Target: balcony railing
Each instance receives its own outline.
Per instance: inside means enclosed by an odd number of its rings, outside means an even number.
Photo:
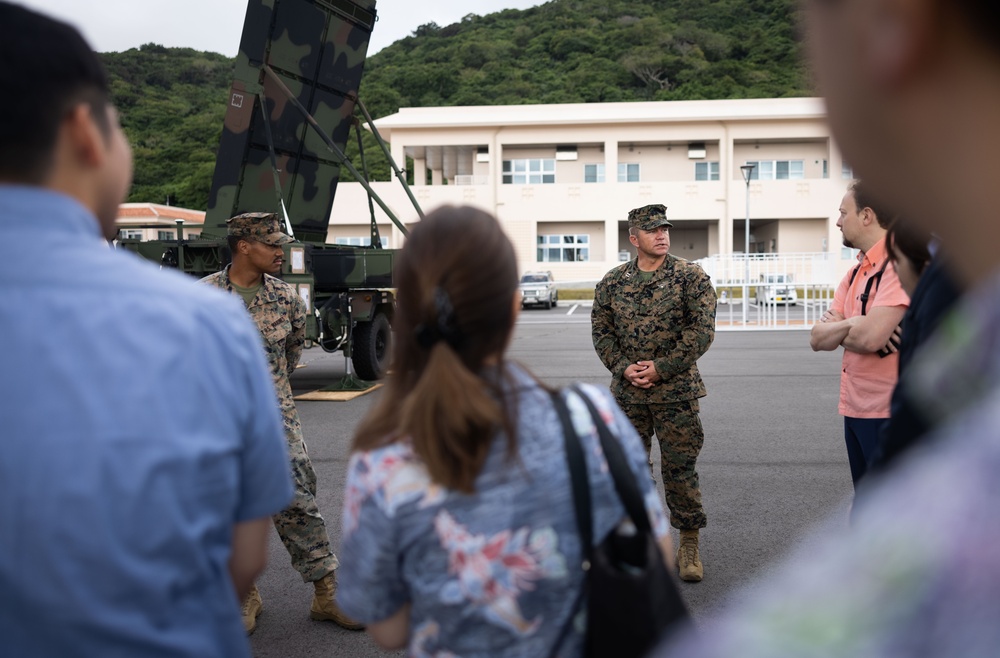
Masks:
[[[486,175],[456,175],[453,180],[455,186],[485,185],[489,183],[490,178]]]

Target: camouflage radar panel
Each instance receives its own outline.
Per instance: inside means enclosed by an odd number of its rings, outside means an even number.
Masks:
[[[376,17],[375,0],[250,0],[230,94],[203,233],[206,238],[226,235],[226,219],[248,212],[272,212],[284,218],[283,202],[297,240],[324,244],[342,162],[306,117],[314,117],[317,126],[343,152],[353,120],[355,102],[371,33]]]

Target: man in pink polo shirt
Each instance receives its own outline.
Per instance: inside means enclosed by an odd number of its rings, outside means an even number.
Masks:
[[[864,474],[877,445],[879,428],[890,413],[890,398],[897,381],[898,359],[895,343],[890,341],[906,310],[909,300],[889,259],[885,243],[886,228],[894,217],[874,199],[861,181],[855,181],[842,199],[837,225],[842,230],[844,246],[861,250],[858,265],[847,273],[836,291],[833,304],[811,331],[810,344],[814,351],[831,351],[844,346],[841,379],[839,411],[844,417],[845,438],[854,487]]]

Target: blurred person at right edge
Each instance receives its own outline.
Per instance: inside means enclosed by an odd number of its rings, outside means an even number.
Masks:
[[[931,232],[900,217],[889,228],[886,239],[887,249],[903,288],[911,298],[909,307],[895,335],[898,340],[898,361],[899,377],[890,402],[890,417],[881,428],[876,449],[869,464],[870,472],[874,475],[884,472],[912,445],[926,435],[929,428],[927,422],[913,407],[914,401],[907,395],[906,375],[909,364],[917,350],[931,335],[960,296],[961,291],[942,262],[947,257],[934,242]]]
[[[857,172],[908,220],[938,235],[952,257],[945,263],[965,293],[906,368],[906,389],[914,410],[933,430],[867,492],[850,529],[833,523],[812,541],[700,626],[700,632],[653,654],[694,658],[710,656],[960,657],[996,656],[1000,651],[1000,445],[1000,191],[995,155],[1000,152],[1000,4],[992,0],[802,0],[807,42],[836,140]]]
[[[833,303],[811,330],[810,345],[814,351],[832,351],[844,347],[843,353],[838,411],[844,418],[844,434],[852,480],[856,489],[877,447],[879,430],[890,414],[890,398],[897,381],[898,359],[894,347],[891,352],[885,349],[904,315],[909,299],[901,286],[886,249],[886,229],[895,214],[872,197],[870,187],[858,180],[853,183],[841,201],[838,224],[846,247],[859,249],[858,265],[847,272],[836,290]]]

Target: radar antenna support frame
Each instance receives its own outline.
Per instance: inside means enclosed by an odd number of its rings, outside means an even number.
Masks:
[[[388,206],[374,190],[368,182],[332,139],[318,124],[316,120],[300,102],[268,64],[264,64],[263,69],[281,92],[298,111],[324,142],[329,150],[339,159],[341,163],[382,209],[393,223],[400,229],[404,236],[408,235],[409,231]],[[407,192],[416,205],[416,201],[406,185]],[[418,213],[423,217],[422,210],[417,206]]]

